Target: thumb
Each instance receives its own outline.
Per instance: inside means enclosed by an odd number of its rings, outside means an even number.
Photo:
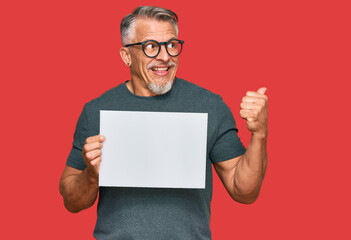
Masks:
[[[266,92],[267,88],[263,87],[259,89],[258,89],[257,93],[264,94]]]

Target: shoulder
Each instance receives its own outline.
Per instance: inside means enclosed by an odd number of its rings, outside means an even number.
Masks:
[[[220,95],[213,92],[198,85],[183,79],[179,78],[176,79],[180,81],[179,82],[180,84],[182,89],[181,90],[184,94],[188,94],[193,96],[196,98],[205,99],[208,101],[215,101],[215,102],[221,99],[221,97]]]
[[[110,89],[103,93],[98,97],[93,99],[85,104],[85,108],[90,109],[100,109],[106,106],[106,105],[113,104],[121,95],[123,93],[122,88],[124,83],[122,83],[117,86]]]
[[[179,79],[181,83],[181,97],[185,99],[185,103],[195,109],[201,109],[205,112],[210,113],[209,117],[214,117],[216,122],[221,120],[222,118],[231,117],[232,119],[232,114],[230,109],[219,94],[213,92],[195,84],[190,82],[183,79]]]

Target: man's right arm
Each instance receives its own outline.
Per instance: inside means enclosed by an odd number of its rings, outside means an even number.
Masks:
[[[99,169],[101,161],[101,153],[102,143],[105,139],[105,137],[101,135],[98,135],[87,138],[82,150],[82,154],[86,167],[84,170],[80,170],[73,168],[69,166],[66,166],[61,177],[59,186],[59,190],[64,200],[64,204],[67,210],[71,212],[75,213],[90,207],[93,205],[97,197],[99,187],[98,183]]]

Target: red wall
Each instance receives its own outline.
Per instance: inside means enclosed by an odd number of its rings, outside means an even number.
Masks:
[[[258,1],[144,1],[90,1],[34,1],[8,1],[0,4],[1,111],[1,190],[2,239],[26,239],[33,235],[36,239],[91,239],[96,217],[96,205],[90,209],[77,214],[71,214],[65,210],[58,189],[59,179],[70,149],[75,125],[84,103],[128,79],[130,74],[118,55],[120,46],[119,24],[122,18],[138,5],[155,5],[173,9],[179,16],[180,39],[185,40],[185,47],[180,59],[180,65],[177,76],[193,82],[221,95],[232,111],[238,125],[240,138],[247,145],[250,135],[243,120],[239,117],[241,99],[248,90],[255,90],[263,86],[268,87],[269,105],[269,141],[268,146],[269,160],[267,172],[259,199],[252,205],[243,205],[232,201],[215,175],[211,227],[214,239],[350,239],[350,182],[349,170],[351,166],[349,150],[350,136],[350,89],[347,83],[351,81],[350,66],[350,7],[348,1],[280,1],[276,0]]]

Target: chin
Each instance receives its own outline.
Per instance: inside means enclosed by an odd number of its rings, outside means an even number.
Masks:
[[[164,94],[169,91],[172,87],[174,81],[174,77],[172,80],[170,80],[164,84],[159,84],[151,83],[151,81],[148,85],[149,90],[158,95]]]

